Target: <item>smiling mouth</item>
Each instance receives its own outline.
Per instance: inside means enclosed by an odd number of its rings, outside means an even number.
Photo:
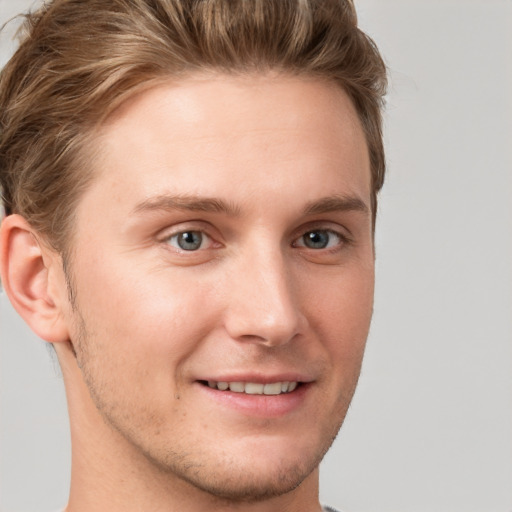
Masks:
[[[278,395],[293,392],[302,383],[295,381],[286,381],[270,383],[237,382],[209,381],[200,381],[200,383],[214,389],[221,391],[229,391],[237,393],[243,393],[253,395]]]

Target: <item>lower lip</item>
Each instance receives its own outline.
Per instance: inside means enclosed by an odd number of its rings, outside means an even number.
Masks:
[[[250,416],[266,418],[275,418],[289,414],[301,407],[305,400],[312,383],[303,383],[292,392],[275,395],[254,395],[229,391],[222,391],[197,383],[201,389],[209,398],[224,406],[246,415]]]

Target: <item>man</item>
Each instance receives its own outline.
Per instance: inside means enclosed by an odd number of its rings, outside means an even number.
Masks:
[[[385,68],[373,43],[357,28],[354,7],[346,0],[258,0],[54,0],[27,19],[27,35],[2,74],[0,84],[0,167],[6,216],[1,229],[1,278],[12,304],[38,336],[53,344],[61,366],[68,398],[73,456],[69,511],[318,511],[318,465],[340,428],[356,385],[372,312],[374,272],[373,240],[377,193],[382,186],[384,171],[380,112],[385,86]]]

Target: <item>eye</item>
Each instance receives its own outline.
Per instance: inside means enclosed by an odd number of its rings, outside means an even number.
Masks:
[[[294,246],[304,247],[317,250],[334,248],[340,245],[344,242],[344,238],[339,234],[333,231],[319,229],[306,232],[295,242]]]
[[[187,251],[196,251],[200,249],[204,249],[211,241],[211,240],[207,235],[200,231],[195,231],[191,230],[177,233],[171,236],[167,239],[167,243],[172,246],[180,250]]]

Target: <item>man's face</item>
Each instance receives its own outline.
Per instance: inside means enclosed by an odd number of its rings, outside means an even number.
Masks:
[[[288,491],[310,475],[331,443],[341,425],[357,381],[372,311],[374,263],[370,206],[370,169],[364,136],[354,109],[343,90],[324,82],[281,76],[230,77],[215,75],[159,86],[132,99],[104,126],[99,138],[100,158],[94,161],[96,178],[79,203],[71,273],[77,303],[68,319],[79,365],[94,404],[117,435],[112,455],[129,451],[156,468],[219,496],[242,499],[256,499]]]

